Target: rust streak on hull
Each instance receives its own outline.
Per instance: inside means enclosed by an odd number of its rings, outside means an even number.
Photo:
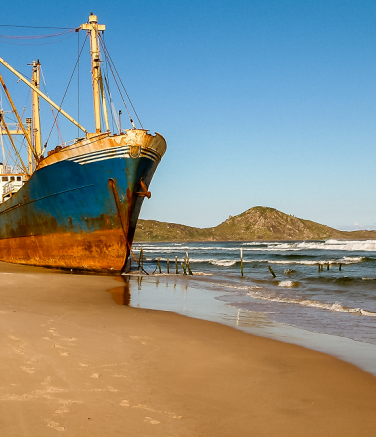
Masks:
[[[122,229],[114,229],[110,230],[100,230],[87,234],[64,233],[5,239],[0,239],[0,246],[1,260],[7,262],[50,267],[59,267],[84,270],[101,271],[111,271],[120,272],[125,262],[127,254],[127,247],[125,238]]]

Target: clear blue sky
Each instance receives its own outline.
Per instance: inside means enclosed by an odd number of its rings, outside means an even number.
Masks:
[[[236,215],[253,206],[261,205],[274,207],[284,212],[342,229],[376,227],[375,187],[376,183],[376,1],[302,1],[233,0],[199,1],[146,0],[37,2],[35,6],[27,0],[3,4],[0,24],[75,27],[86,21],[91,10],[98,15],[99,21],[107,26],[105,41],[145,128],[162,133],[167,140],[168,150],[151,184],[152,198],[145,201],[140,217],[204,227],[217,225],[231,215]],[[40,57],[50,96],[60,102],[77,57],[77,34],[57,44],[25,46],[0,42],[0,55],[24,74],[29,74],[28,62]],[[89,61],[86,47],[80,67],[80,121],[92,131],[93,125]],[[63,107],[77,117],[77,80],[75,76]],[[27,94],[23,84],[18,84],[1,67],[1,72],[12,92],[14,85]],[[0,34],[25,35],[31,30],[0,27]],[[74,138],[78,132],[62,122],[64,142]],[[51,121],[43,127],[43,140],[47,138]],[[53,146],[57,144],[57,133],[50,140]],[[82,31],[80,38],[81,44],[85,36]]]

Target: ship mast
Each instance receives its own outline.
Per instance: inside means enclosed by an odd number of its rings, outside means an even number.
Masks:
[[[33,158],[33,152],[35,155],[35,152],[31,145],[29,145],[29,147],[27,149],[29,171],[30,175],[33,173],[33,163],[34,165]],[[32,124],[32,119],[30,118],[26,118],[27,134],[28,138],[31,138]]]
[[[16,108],[7,88],[1,75],[0,76],[0,82],[8,99],[14,113],[18,121],[19,128],[9,132],[13,135],[18,135],[23,133],[27,141],[28,145],[27,149],[28,151],[28,155],[29,173],[32,174],[33,168],[33,153],[36,157],[34,149],[32,144],[31,127],[31,119],[30,119],[26,119],[27,128],[26,129]],[[28,120],[30,120],[29,124]],[[1,137],[2,139],[2,134]],[[5,163],[5,158],[4,161]]]
[[[40,123],[39,97],[39,94],[34,90],[32,90],[32,111],[33,133],[34,145],[37,157],[40,157],[42,153],[41,124]],[[40,64],[39,60],[37,61],[33,61],[32,82],[36,89],[40,90]]]
[[[83,30],[87,30],[90,34],[91,56],[93,96],[94,108],[94,112],[96,133],[102,133],[101,120],[101,100],[102,102],[102,108],[106,126],[106,130],[109,131],[109,127],[108,116],[103,86],[100,63],[100,54],[98,42],[98,33],[101,31],[105,31],[105,25],[98,24],[97,20],[97,16],[91,13],[88,20],[88,23],[82,24],[80,28]]]

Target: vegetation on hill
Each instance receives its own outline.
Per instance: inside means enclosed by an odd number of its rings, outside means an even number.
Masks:
[[[177,224],[160,222],[153,220],[139,220],[136,228],[135,241],[205,241],[210,240],[225,241],[280,240],[318,240],[334,238],[339,239],[371,239],[376,238],[376,231],[354,231],[350,232],[337,230],[324,225],[285,214],[273,208],[256,206],[236,216],[230,217],[218,226],[211,228],[198,228]]]

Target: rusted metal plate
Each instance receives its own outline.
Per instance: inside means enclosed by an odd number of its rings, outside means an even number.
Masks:
[[[128,253],[125,238],[121,229],[111,230],[96,231],[87,234],[67,233],[63,233],[4,239],[0,240],[0,252],[2,261],[32,265],[51,267],[67,268],[98,271],[121,271]]]

